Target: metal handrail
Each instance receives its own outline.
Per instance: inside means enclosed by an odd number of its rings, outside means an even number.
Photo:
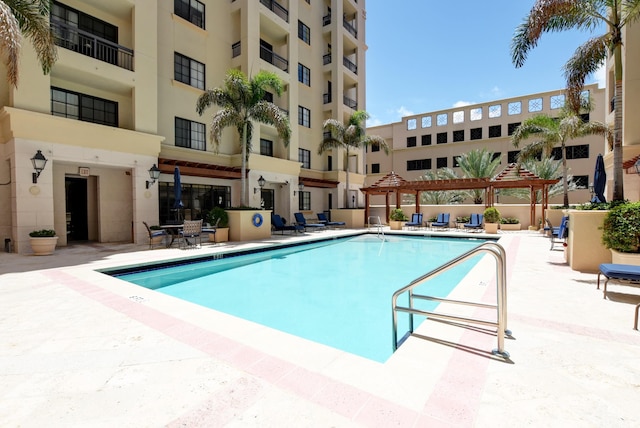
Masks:
[[[497,348],[492,351],[493,354],[499,355],[505,358],[509,358],[509,353],[504,350],[504,335],[511,336],[512,334],[507,328],[507,319],[506,310],[507,306],[506,283],[506,252],[500,244],[493,242],[487,242],[461,255],[420,277],[414,280],[406,286],[397,290],[392,296],[393,350],[397,350],[398,344],[398,328],[397,323],[398,311],[410,314],[409,323],[409,330],[412,334],[414,329],[413,315],[420,315],[443,320],[457,321],[465,323],[492,326],[497,327]],[[492,254],[496,262],[497,305],[493,305],[476,302],[461,301],[414,294],[414,288],[424,282],[454,267],[481,252]],[[425,311],[414,308],[414,299],[419,299],[497,309],[497,321],[491,321]],[[398,297],[405,292],[409,292],[409,307],[398,306],[397,301]]]
[[[383,242],[385,239],[383,227],[383,225],[379,216],[369,216],[367,220],[367,226],[369,229],[372,225],[373,226],[377,228],[377,237],[380,237],[381,234]],[[377,223],[372,223],[371,220],[373,219],[377,219]]]

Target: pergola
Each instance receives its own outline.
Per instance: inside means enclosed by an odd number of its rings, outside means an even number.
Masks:
[[[370,195],[385,195],[386,205],[386,216],[388,220],[390,213],[390,195],[395,193],[396,208],[400,208],[401,194],[411,194],[415,196],[416,206],[416,212],[420,212],[420,193],[426,191],[468,190],[481,189],[485,191],[485,207],[492,206],[496,189],[517,188],[530,188],[530,224],[535,224],[536,197],[535,192],[540,190],[542,194],[542,221],[545,222],[545,210],[548,206],[548,196],[549,186],[558,183],[560,179],[542,179],[524,168],[517,168],[517,164],[511,163],[502,172],[492,178],[466,178],[439,180],[423,180],[407,181],[392,171],[368,187],[360,189],[365,195],[365,219],[369,218]]]

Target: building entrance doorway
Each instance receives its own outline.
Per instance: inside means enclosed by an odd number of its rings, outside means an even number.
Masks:
[[[89,239],[88,222],[88,180],[84,178],[70,177],[65,177],[66,226],[67,228],[67,241],[85,241]]]

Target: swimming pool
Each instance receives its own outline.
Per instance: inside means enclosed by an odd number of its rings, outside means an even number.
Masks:
[[[394,291],[406,285],[415,278],[485,242],[477,239],[407,237],[391,236],[382,241],[374,235],[369,234],[348,238],[336,239],[309,244],[189,264],[114,275],[129,282],[324,344],[383,363],[392,354],[391,337],[391,297]],[[479,257],[474,258],[422,285],[415,291],[444,298],[477,262]],[[420,308],[427,310],[433,309],[438,303],[425,301]],[[406,331],[407,317],[401,317],[399,331]]]

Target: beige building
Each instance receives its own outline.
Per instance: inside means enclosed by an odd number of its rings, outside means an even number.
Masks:
[[[499,171],[515,161],[519,151],[511,142],[511,135],[520,123],[536,114],[557,115],[566,102],[563,89],[430,112],[404,117],[400,122],[368,128],[367,133],[384,137],[393,149],[388,157],[383,151],[368,151],[366,160],[368,172],[366,185],[370,185],[391,171],[408,180],[417,180],[427,171],[433,171],[445,167],[451,168],[461,177],[462,173],[457,164],[457,157],[472,150],[485,148],[501,160]],[[599,136],[590,136],[567,142],[567,165],[581,190],[569,192],[570,203],[575,204],[589,201],[591,196],[588,187],[593,180],[595,160],[599,153],[604,154],[605,147],[604,138]],[[584,119],[605,122],[606,109],[605,90],[595,85],[587,85],[584,94],[589,95],[593,102],[593,111],[584,115]],[[529,203],[522,200],[500,198],[498,202]],[[373,197],[371,203],[384,204],[382,197]],[[562,195],[551,199],[551,203],[562,203]]]
[[[71,241],[144,242],[147,234],[141,222],[161,223],[174,217],[173,169],[180,168],[185,218],[199,218],[214,206],[230,207],[240,205],[240,148],[235,130],[225,131],[218,153],[209,140],[211,109],[200,118],[195,111],[196,99],[206,89],[220,86],[228,68],[238,68],[250,76],[260,70],[275,71],[285,82],[284,94],[271,100],[289,114],[292,131],[291,143],[286,149],[271,126],[257,125],[248,166],[250,206],[263,206],[291,219],[296,211],[317,211],[343,207],[345,155],[340,152],[316,153],[322,137],[322,122],[327,118],[344,119],[365,105],[365,0],[62,0],[53,2],[51,22],[60,56],[50,75],[43,75],[30,43],[25,39],[20,60],[20,83],[16,89],[6,84],[6,69],[0,68],[0,237],[11,240],[15,251],[29,253],[28,233],[34,229],[55,228],[62,246]],[[351,157],[350,191],[360,200],[358,189],[364,182],[364,160],[360,152]],[[36,178],[31,159],[39,152],[48,160],[44,168]],[[150,179],[149,170],[155,165],[162,171],[157,183]],[[267,182],[261,189],[257,182],[261,176]]]

